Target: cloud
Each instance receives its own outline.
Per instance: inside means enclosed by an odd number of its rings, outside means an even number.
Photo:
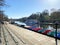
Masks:
[[[43,0],[43,4],[53,8],[53,7],[57,7],[57,6],[60,2],[60,0]]]
[[[58,0],[47,0],[48,4],[53,5],[54,6],[58,4]]]

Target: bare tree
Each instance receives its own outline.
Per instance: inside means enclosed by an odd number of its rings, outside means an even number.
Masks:
[[[5,5],[5,0],[0,0],[0,21],[2,21],[7,19],[9,18],[5,15],[3,10],[2,9],[6,4]]]

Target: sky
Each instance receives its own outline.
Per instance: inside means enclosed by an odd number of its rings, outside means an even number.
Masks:
[[[31,15],[32,13],[41,12],[45,10],[45,9],[50,10],[53,8],[58,9],[60,8],[60,0],[6,0],[7,5],[9,6],[4,8],[5,12],[6,15],[10,18],[14,18],[17,19],[15,18],[19,19],[17,18],[27,17]]]

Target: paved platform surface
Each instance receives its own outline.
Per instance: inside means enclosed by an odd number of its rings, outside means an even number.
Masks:
[[[55,43],[55,39],[41,34],[28,30],[14,25],[7,23],[7,25],[3,25],[2,27],[3,27],[1,32],[2,38],[1,38],[2,40],[2,44],[0,44],[1,45],[6,45],[4,44],[11,45],[57,45]],[[58,40],[58,45],[60,45],[60,40]]]

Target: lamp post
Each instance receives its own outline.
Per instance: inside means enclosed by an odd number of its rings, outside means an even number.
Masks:
[[[57,20],[55,23],[56,30],[55,31],[56,39],[55,37],[56,45],[58,45],[57,36],[57,28],[59,23],[58,22]]]

